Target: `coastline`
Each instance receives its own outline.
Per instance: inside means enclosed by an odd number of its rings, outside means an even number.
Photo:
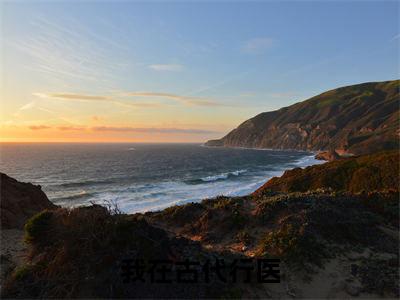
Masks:
[[[255,259],[277,257],[281,260],[281,278],[278,285],[254,285],[250,290],[243,284],[231,285],[213,281],[216,286],[210,298],[225,298],[232,289],[240,291],[239,298],[251,298],[256,294],[278,299],[294,295],[298,298],[332,298],[398,296],[397,282],[398,242],[398,215],[385,207],[396,209],[398,205],[398,192],[392,188],[399,185],[394,177],[398,176],[398,153],[388,152],[328,163],[303,169],[295,168],[274,180],[256,193],[240,197],[219,196],[199,202],[171,206],[166,209],[143,213],[126,214],[111,206],[102,207],[98,205],[68,209],[58,207],[39,213],[28,221],[29,226],[25,227],[25,236],[28,240],[28,249],[19,248],[23,243],[15,243],[15,247],[6,250],[8,263],[3,266],[9,270],[4,276],[11,274],[5,284],[5,295],[36,296],[35,291],[20,289],[26,283],[20,275],[21,269],[32,277],[42,296],[59,296],[56,290],[43,288],[37,284],[38,280],[64,283],[66,271],[71,265],[78,271],[82,265],[90,272],[95,284],[103,284],[103,280],[120,279],[114,271],[126,256],[124,249],[132,249],[135,254],[133,258],[168,259],[171,248],[178,261],[217,257],[229,261],[233,259]],[[140,285],[135,286],[143,289],[126,289],[127,285],[117,285],[129,296],[158,298],[166,294]],[[186,284],[168,287],[168,292],[174,294],[183,287],[182,298],[192,298],[198,294],[197,290],[188,290]],[[371,170],[382,169],[378,178],[365,178],[359,171],[366,167]],[[21,241],[23,230],[13,232],[8,231],[7,243],[13,243],[13,239]],[[74,284],[85,287],[87,272],[80,272]],[[109,295],[107,291],[90,287],[90,295],[99,296]],[[102,276],[95,272],[99,261],[103,262]],[[51,265],[59,257],[64,257],[65,264]],[[339,180],[341,184],[332,189],[330,183]],[[105,224],[106,232],[99,233],[99,229]],[[106,242],[106,247],[91,247]],[[32,257],[25,256],[26,252],[35,253]],[[85,296],[77,289],[78,296]],[[23,260],[16,259],[23,256]]]
[[[181,205],[199,203],[204,200],[211,199],[218,197],[244,197],[250,195],[256,191],[261,187],[267,182],[273,178],[282,176],[285,172],[291,170],[295,168],[305,168],[317,165],[323,164],[325,162],[320,160],[315,160],[313,164],[301,165],[301,160],[305,158],[315,159],[313,155],[306,155],[297,162],[300,165],[296,167],[290,167],[284,168],[278,171],[275,171],[273,175],[268,177],[264,175],[262,180],[245,185],[238,183],[242,186],[239,191],[232,192],[228,192],[223,194],[218,193],[200,198],[194,201],[185,199],[176,201],[166,206],[153,207],[148,209],[144,209],[139,211],[127,212],[130,213],[135,213],[158,212],[168,208],[173,207],[177,205]],[[206,194],[206,191],[203,191],[203,194]],[[249,150],[256,150],[254,149],[246,149]]]
[[[286,151],[299,152],[303,152],[312,153],[316,159],[324,161],[330,161],[333,159],[328,159],[330,158],[326,156],[323,154],[329,153],[329,150],[303,150],[287,148],[282,149],[270,148],[247,147],[221,146],[215,146],[205,145],[208,143],[206,142],[201,145],[202,147],[211,148],[217,148],[238,149],[250,150],[265,151],[280,151],[284,152]],[[355,155],[351,153],[346,153],[348,154],[342,154],[339,156],[344,157],[351,157]]]
[[[132,213],[163,209],[170,206],[192,202],[198,202],[206,198],[212,198],[219,195],[234,196],[244,196],[253,192],[270,178],[281,175],[289,169],[322,163],[313,158],[313,152],[300,151],[253,149],[204,148],[199,144],[168,145],[162,144],[155,145],[139,144],[128,146],[117,144],[103,145],[71,145],[65,147],[57,145],[35,145],[21,148],[24,159],[19,159],[15,154],[15,146],[3,147],[3,158],[16,167],[10,168],[5,164],[3,168],[4,172],[19,180],[41,185],[51,201],[64,207],[75,207],[81,205],[89,205],[93,202],[101,204],[107,201],[117,201],[125,213]],[[61,173],[60,171],[62,161],[68,161],[68,171]],[[79,162],[82,158],[88,169],[81,173]],[[28,172],[18,171],[32,165]],[[136,151],[126,151],[130,147],[135,147]],[[47,170],[38,167],[45,163]],[[50,161],[46,158],[50,155],[54,158]],[[105,160],[96,159],[101,155]],[[167,160],[164,153],[168,153]]]
[[[252,147],[248,147],[228,146],[214,146],[206,145],[207,142],[200,145],[201,147],[212,148],[220,148],[235,149],[254,150],[265,151],[263,150],[274,151],[279,151],[286,152],[284,151],[301,152],[305,152],[310,153],[317,154],[320,152],[327,151],[325,150],[303,150],[286,148],[282,149],[272,148],[264,148]]]
[[[324,163],[324,161],[314,159],[314,154],[310,155],[313,152],[301,151],[292,151],[299,153],[305,153],[300,158],[290,163],[287,162],[277,170],[273,171],[268,171],[255,177],[253,181],[240,181],[241,176],[248,174],[248,170],[232,170],[225,173],[219,172],[201,179],[202,182],[198,184],[190,184],[181,180],[161,182],[154,184],[158,189],[156,193],[165,193],[166,198],[148,198],[139,202],[132,199],[122,199],[115,201],[121,211],[130,214],[152,212],[160,211],[178,205],[183,205],[193,203],[199,203],[205,199],[211,199],[219,196],[234,197],[243,197],[251,194],[261,187],[272,178],[282,176],[285,172],[294,168],[304,168]],[[98,198],[88,203],[78,203],[74,205],[64,205],[56,201],[50,197],[50,201],[63,207],[71,207],[90,206],[92,202],[101,205],[107,204],[115,199],[110,200],[104,199],[109,192],[105,191],[104,194],[97,194]],[[283,151],[276,149],[272,150],[266,149],[253,149],[235,149],[238,150],[246,150],[288,152],[291,150]],[[172,195],[178,191],[183,195],[174,199]],[[144,196],[151,197],[153,191]],[[229,177],[233,177],[233,181]],[[170,192],[171,196],[167,194]]]

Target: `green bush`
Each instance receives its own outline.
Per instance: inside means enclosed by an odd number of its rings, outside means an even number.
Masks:
[[[37,241],[45,235],[45,231],[49,229],[50,221],[53,215],[53,212],[48,210],[44,210],[30,218],[25,225],[24,230],[25,228],[25,241],[28,243],[36,242]]]

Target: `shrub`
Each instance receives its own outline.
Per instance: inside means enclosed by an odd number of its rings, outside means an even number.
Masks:
[[[249,233],[247,231],[243,230],[237,233],[236,238],[237,240],[245,245],[247,245],[251,243],[251,237]]]
[[[245,225],[247,221],[247,217],[241,212],[239,205],[235,205],[237,204],[236,202],[231,213],[229,216],[229,220],[233,228],[240,228],[244,226]]]
[[[269,195],[271,191],[280,192],[304,192],[321,188],[330,188],[335,191],[347,191],[355,193],[363,190],[368,191],[381,191],[389,189],[399,190],[399,155],[398,151],[386,151],[377,153],[328,162],[324,164],[308,167],[304,169],[297,168],[286,172],[280,177],[275,177],[270,180],[262,187],[257,190],[253,195],[257,196]]]
[[[285,224],[277,230],[267,233],[260,243],[258,255],[270,257],[275,257],[280,258],[295,267],[304,268],[309,264],[312,263],[318,266],[322,266],[322,259],[328,256],[324,245],[320,242],[316,238],[306,231],[306,226],[300,226],[298,227],[293,224]]]
[[[182,205],[177,205],[167,208],[162,211],[153,213],[146,214],[151,218],[159,218],[165,222],[171,224],[181,226],[188,224],[190,224],[196,219],[200,216],[204,209],[203,205],[200,203],[189,203]]]
[[[17,268],[14,272],[14,278],[18,280],[22,280],[29,276],[32,271],[33,268],[32,265],[26,264],[28,265],[23,265]]]
[[[46,235],[45,233],[49,228],[50,222],[53,215],[53,211],[45,210],[35,215],[27,221],[24,228],[25,230],[25,240],[28,244],[29,243],[35,242],[41,240]]]

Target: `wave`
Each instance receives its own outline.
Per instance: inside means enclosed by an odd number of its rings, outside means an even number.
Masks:
[[[221,180],[225,180],[234,177],[236,177],[248,171],[246,170],[234,170],[236,171],[227,172],[208,176],[197,179],[191,180],[186,181],[186,183],[193,184],[200,184],[208,182],[212,182]]]
[[[119,178],[115,177],[105,180],[97,180],[94,175],[91,180],[76,182],[65,182],[60,185],[70,187],[69,193],[61,193],[55,197],[51,197],[56,203],[64,206],[87,205],[94,201],[100,204],[104,201],[115,201],[121,210],[127,213],[141,212],[159,210],[170,206],[192,202],[198,202],[206,198],[213,198],[218,195],[222,195],[234,197],[248,195],[264,184],[268,180],[275,176],[280,176],[287,169],[298,167],[305,167],[312,164],[322,163],[309,154],[300,158],[289,154],[288,158],[289,162],[285,162],[283,158],[267,164],[253,165],[255,166],[241,165],[247,169],[237,167],[231,171],[218,173],[208,176],[198,175],[191,180],[186,181],[188,173],[162,181],[157,178],[150,178],[151,182],[138,181],[132,174]],[[95,185],[83,188],[86,185]]]
[[[57,185],[57,186],[62,187],[79,187],[91,185],[92,185],[111,184],[115,182],[112,180],[85,180],[83,181],[69,182],[58,184]]]
[[[83,190],[82,191],[70,195],[66,195],[62,197],[59,197],[51,200],[57,201],[72,200],[79,200],[83,198],[87,198],[92,196],[95,194],[93,193],[89,193]]]
[[[96,187],[96,192],[90,193],[81,193],[61,198],[56,199],[58,203],[67,206],[74,206],[79,202],[82,204],[89,204],[89,201],[95,201],[100,204],[104,201],[115,201],[121,210],[127,213],[143,212],[160,210],[173,205],[177,205],[192,202],[198,202],[206,198],[212,198],[218,195],[222,195],[234,197],[247,195],[253,192],[274,176],[280,176],[287,169],[297,166],[305,166],[315,162],[312,156],[306,156],[293,161],[289,164],[284,163],[278,166],[269,167],[263,170],[258,169],[252,170],[241,169],[208,176],[189,181],[182,181],[178,179],[170,181],[156,182],[137,185],[130,183],[115,186],[108,188],[106,186],[104,191],[100,191]],[[246,173],[239,185],[236,180],[228,180],[231,178],[241,178],[242,173]]]
[[[229,178],[233,176],[238,176],[243,173],[247,172],[247,170],[235,170],[237,171],[228,172],[215,175],[204,177],[200,179],[201,181],[206,182],[221,180],[224,180]]]
[[[300,158],[291,165],[294,165],[298,167],[306,167],[311,165],[320,164],[324,163],[326,161],[317,160],[314,155],[311,155]]]

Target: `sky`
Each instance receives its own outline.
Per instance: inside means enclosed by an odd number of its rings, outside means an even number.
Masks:
[[[247,119],[261,112],[275,110],[301,101],[330,89],[363,82],[399,79],[399,51],[400,46],[399,1],[258,1],[252,2],[230,1],[112,1],[2,1],[0,5],[1,14],[0,91],[0,142],[200,142],[221,137]]]

